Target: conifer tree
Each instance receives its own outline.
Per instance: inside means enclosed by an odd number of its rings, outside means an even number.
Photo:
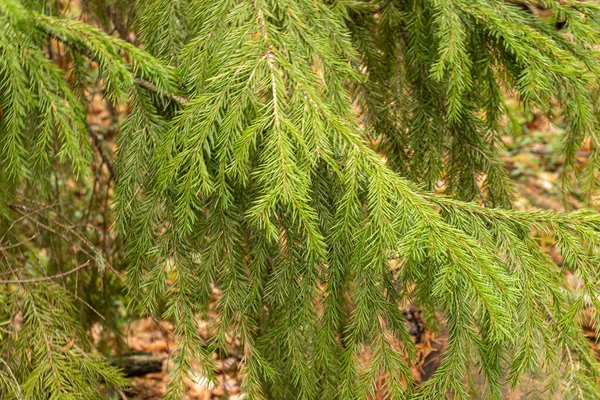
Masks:
[[[116,299],[128,301],[130,312],[173,321],[178,345],[171,360],[167,399],[181,399],[184,379],[198,363],[207,379],[215,379],[214,351],[231,351],[230,337],[242,344],[243,392],[248,399],[366,399],[377,390],[389,399],[499,398],[524,383],[542,398],[600,398],[600,369],[579,324],[587,311],[598,327],[599,310],[600,217],[593,207],[598,183],[599,106],[598,19],[600,8],[595,1],[549,0],[537,1],[554,15],[544,19],[507,0],[192,0],[81,1],[84,23],[61,1],[0,0],[0,247],[0,398],[104,398],[109,386],[122,395],[126,380],[95,351],[86,334],[92,313],[86,299],[115,313]],[[507,96],[517,97],[523,107],[541,110],[566,126],[562,139],[563,187],[566,193],[577,179],[584,185],[586,208],[568,213],[513,210],[511,185],[500,158]],[[114,170],[113,225],[125,252],[112,264],[93,235],[68,223],[72,209],[51,204],[61,181],[71,180],[87,191],[96,189],[92,166],[98,156]],[[423,310],[432,329],[443,326],[449,335],[440,366],[426,383],[413,382],[409,368],[417,355],[401,310],[409,302]],[[99,147],[86,116],[88,92],[100,89],[109,103],[126,111],[115,122],[117,148],[114,160]],[[559,267],[540,247],[541,237],[550,238],[563,258]],[[199,338],[197,321],[215,310],[209,341]],[[591,156],[583,168],[574,160],[578,147],[590,142]],[[52,61],[55,47],[66,53],[67,66]],[[576,289],[565,279],[567,271],[582,283]],[[127,296],[118,292],[123,278]],[[91,290],[81,298],[84,283]]]

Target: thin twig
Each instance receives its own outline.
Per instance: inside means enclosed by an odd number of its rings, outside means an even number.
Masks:
[[[53,228],[33,218],[30,214],[26,214],[20,207],[16,206],[9,206],[19,214],[23,216],[37,226],[47,231],[56,235],[64,240],[80,249],[83,253],[87,255],[91,258],[95,258],[95,256],[91,253],[78,244],[73,242],[73,240],[67,237],[67,236]],[[70,229],[54,220],[50,219],[47,220],[56,224],[61,228],[66,231],[70,231]],[[91,246],[90,249],[96,251],[98,250]]]
[[[114,388],[117,392],[119,395],[121,399],[122,400],[127,400],[129,399],[125,394],[120,388]]]
[[[74,298],[82,303],[86,306],[93,312],[101,319],[104,321],[105,321],[105,317],[98,311],[92,306],[90,304],[80,297],[75,293],[68,292],[74,297]]]
[[[22,245],[29,242],[38,236],[38,233],[35,234],[29,238],[19,242],[9,245],[2,247],[0,245],[0,250],[5,250],[21,246]]]
[[[0,276],[9,276],[14,274],[14,272],[18,272],[25,271],[29,268],[26,267],[21,267],[9,271],[5,271],[1,273],[0,272]],[[0,249],[0,252],[3,252],[4,254],[4,249]]]
[[[133,44],[128,36],[128,30],[124,27],[122,22],[119,17],[114,4],[108,6],[107,11],[116,31],[118,32],[120,39],[129,43]]]
[[[108,239],[109,233],[108,229],[109,203],[109,193],[111,185],[111,178],[109,177],[106,187],[103,209],[104,214],[103,223],[102,228],[103,226],[102,248],[107,259],[109,257],[108,252]]]
[[[8,280],[0,280],[0,284],[19,284],[34,283],[38,282],[47,281],[63,277],[73,273],[83,268],[84,268],[90,264],[90,259],[88,261],[68,271],[54,275],[37,278],[24,279]]]
[[[51,208],[55,207],[59,205],[59,203],[52,203],[54,204],[46,205],[45,204],[40,208],[38,209],[33,211],[26,215],[20,214],[23,216],[13,221],[9,227],[0,239],[0,243],[3,243],[2,242],[11,229],[19,222],[23,220],[28,218],[30,216],[34,215]]]
[[[94,198],[96,189],[96,185],[100,182],[98,182],[98,177],[95,173],[90,200],[90,201],[86,210],[86,214],[82,220],[82,224],[81,225],[84,230],[88,227],[87,226],[93,205]]]
[[[95,255],[87,250],[62,233],[28,215],[17,206],[9,206],[14,210],[39,227],[56,235],[76,247],[90,258],[95,260],[97,256],[101,254],[99,250],[94,246],[85,238],[77,232],[55,220],[46,217],[48,221],[55,224],[64,230],[69,231],[83,242],[91,250],[97,254]],[[123,275],[118,271],[112,267],[108,260],[104,260],[104,263],[122,282],[124,279]]]
[[[149,317],[156,323],[163,336],[165,340],[166,347],[167,353],[167,360],[166,365],[169,365],[170,362],[171,352],[169,344],[169,338],[170,334],[166,327],[163,326],[159,320],[158,320],[153,316]]]
[[[102,161],[107,167],[109,171],[111,177],[116,175],[115,174],[114,167],[112,162],[109,157],[105,154],[98,137],[97,134],[90,129],[90,135],[91,133],[93,143],[101,157]]]

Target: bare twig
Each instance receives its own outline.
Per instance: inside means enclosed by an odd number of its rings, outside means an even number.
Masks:
[[[59,205],[59,203],[54,203],[46,206],[45,203],[42,207],[27,214],[28,215],[23,215],[19,218],[13,221],[9,227],[0,239],[0,243],[1,243],[9,232],[16,224],[25,219],[48,209],[55,207]]]
[[[37,233],[35,234],[29,238],[16,243],[12,244],[2,247],[0,247],[0,250],[5,250],[13,248],[18,247],[34,239],[39,235]]]
[[[92,190],[89,203],[85,214],[81,225],[84,230],[86,229],[89,219],[90,216],[96,190],[96,186],[98,183],[98,177],[99,176],[95,175],[92,187]]]
[[[167,364],[165,365],[169,365],[171,357],[171,350],[169,344],[169,338],[170,334],[167,328],[162,325],[162,323],[153,316],[151,316],[151,318],[157,325],[157,326],[161,332],[165,340],[166,347],[167,353]]]
[[[129,32],[123,24],[118,14],[114,4],[108,5],[108,13],[110,18],[113,23],[115,29],[118,33],[120,39],[133,44],[128,36],[128,32]]]
[[[119,388],[115,388],[115,389],[119,395],[121,399],[122,400],[128,400],[128,398],[123,391]]]
[[[20,284],[33,283],[52,280],[66,276],[86,267],[90,264],[90,260],[68,271],[54,275],[37,278],[24,279],[8,280],[0,280],[0,284]]]
[[[0,276],[8,276],[12,275],[17,272],[25,271],[29,268],[25,267],[19,267],[21,268],[12,269],[9,271],[5,271],[1,273],[0,272]],[[5,253],[4,250],[5,249],[0,249],[0,252]]]
[[[56,225],[65,231],[69,231],[76,237],[82,241],[91,251],[97,254],[93,254],[61,232],[39,221],[23,211],[21,207],[12,205],[11,208],[40,228],[52,233],[57,236],[76,247],[82,252],[95,261],[99,254],[100,256],[100,251],[84,237],[71,228],[55,220],[45,217],[49,222]],[[108,268],[121,280],[125,280],[121,273],[114,269],[108,260],[103,260]]]
[[[97,134],[90,129],[90,135],[91,133],[93,143],[101,157],[102,161],[107,167],[111,176],[115,176],[114,168],[113,163],[110,159],[105,153],[101,145]]]
[[[105,319],[105,317],[98,311],[92,306],[90,304],[80,297],[75,293],[68,292],[76,299],[86,306],[93,312],[102,320],[104,321]]]
[[[109,233],[108,228],[108,224],[109,202],[109,193],[111,185],[111,178],[109,177],[106,187],[103,208],[104,215],[103,222],[103,232],[102,247],[105,255],[108,257],[108,237]]]

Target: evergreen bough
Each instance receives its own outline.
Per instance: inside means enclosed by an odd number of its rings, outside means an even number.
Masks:
[[[119,2],[118,6],[135,15],[136,47],[118,25],[119,38],[65,15],[59,1],[1,0],[0,5],[0,389],[1,398],[104,398],[102,387],[124,388],[126,381],[91,348],[82,319],[89,309],[76,307],[79,273],[97,283],[99,275],[121,276],[85,236],[61,222],[61,213],[32,199],[51,199],[59,180],[76,178],[89,189],[93,152],[86,112],[86,93],[99,87],[114,105],[127,104],[127,115],[118,125],[114,202],[115,230],[122,235],[130,311],[173,321],[178,342],[172,362],[167,399],[182,399],[184,377],[198,366],[209,380],[215,379],[214,351],[231,351],[231,337],[242,345],[242,389],[247,398],[296,399],[364,399],[379,389],[389,398],[503,398],[507,390],[524,385],[542,398],[600,398],[599,367],[580,326],[586,312],[598,327],[599,312],[600,215],[592,209],[598,183],[599,7],[594,1],[554,0],[534,2],[552,12],[553,18],[541,18],[508,1],[490,0],[144,0]],[[561,109],[564,191],[576,177],[582,181],[588,207],[569,213],[511,210],[511,186],[499,155],[508,95],[517,97],[523,106],[550,114]],[[423,310],[431,327],[443,326],[449,337],[439,366],[430,380],[416,385],[409,368],[417,353],[401,311],[411,301]],[[82,1],[87,17],[106,29],[117,2]],[[217,311],[208,342],[198,335],[198,319]],[[49,58],[48,49],[58,45],[68,53],[69,65],[62,69]],[[549,238],[563,257],[559,267],[542,251],[541,240]],[[41,229],[69,245],[58,247],[29,237]],[[582,171],[575,159],[577,149],[589,142],[592,154]],[[578,288],[567,280],[567,271],[577,278]]]

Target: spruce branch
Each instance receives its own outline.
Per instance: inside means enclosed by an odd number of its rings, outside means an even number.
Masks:
[[[71,20],[67,26],[66,22],[38,14],[36,17],[40,28],[51,37],[69,46],[73,46],[79,51],[86,55],[90,59],[96,61],[100,65],[105,65],[102,52],[98,50],[98,45],[103,46],[109,44],[129,52],[129,57],[139,56],[139,62],[143,60],[143,53],[133,45],[125,41],[107,35],[103,35],[100,31],[82,24],[75,24]],[[168,90],[169,84],[165,87],[159,87],[154,83],[137,75],[134,70],[129,73],[133,81],[148,90],[155,93],[162,95],[183,105],[187,104],[189,100]],[[67,37],[60,32],[73,26],[77,26],[83,37],[79,36],[75,36]],[[95,44],[89,40],[95,40],[93,34],[98,38],[107,42]],[[163,85],[172,77],[160,76]],[[86,44],[94,44],[92,48],[86,46]],[[119,58],[119,64],[124,63]],[[134,57],[132,61],[137,61]]]
[[[189,103],[189,99],[179,95],[173,93],[160,91],[156,86],[156,85],[149,81],[135,77],[135,81],[136,83],[148,90],[155,93],[158,93],[179,103],[183,105],[187,105]]]
[[[104,267],[96,242],[75,229],[68,214],[82,208],[85,222],[94,215],[93,202],[57,208],[32,200],[79,173],[84,184],[93,161],[81,87],[101,85],[111,103],[128,105],[124,119],[115,119],[116,153],[106,152],[94,142],[112,175],[105,199],[114,194],[111,222],[106,202],[101,240],[116,226],[115,250],[123,243],[123,260],[116,250],[108,267],[127,266],[126,284],[133,311],[173,322],[178,345],[173,354],[166,398],[181,399],[186,376],[198,369],[210,380],[216,379],[214,351],[230,351],[240,343],[243,395],[253,399],[375,398],[380,385],[388,398],[466,398],[472,390],[480,397],[503,398],[506,380],[514,385],[538,373],[558,386],[563,396],[599,398],[599,370],[577,320],[588,307],[599,320],[600,217],[588,208],[570,213],[512,210],[512,186],[501,156],[506,97],[514,94],[523,105],[550,115],[556,105],[566,129],[558,156],[565,158],[564,188],[579,168],[575,158],[586,140],[596,147],[599,82],[597,4],[548,0],[545,7],[567,24],[560,33],[549,23],[507,3],[490,0],[335,2],[320,0],[132,1],[136,35],[145,50],[82,22],[32,12],[18,0],[0,2],[4,22],[0,30],[0,121],[1,183],[10,189],[0,194],[1,262],[0,320],[10,320],[18,309],[24,317],[22,327],[0,343],[0,354],[22,384],[24,397],[39,398],[38,387],[95,399],[98,381],[122,383],[116,372],[99,362],[84,341],[82,321],[92,320],[97,302],[79,286],[87,279],[110,284],[96,269],[85,269],[74,258],[82,254]],[[440,365],[426,383],[413,381],[409,364],[418,354],[400,309],[412,302],[449,332]],[[69,78],[44,53],[49,38],[67,50],[72,62]],[[583,172],[588,199],[593,199],[600,157],[593,151]],[[47,266],[41,262],[34,275],[27,267],[40,248],[52,256]],[[539,244],[543,237],[563,256],[559,268]],[[198,318],[216,315],[209,323],[209,339],[198,336]],[[114,21],[116,6],[96,11],[99,21]],[[75,273],[75,296],[87,307],[71,305],[71,279],[59,279]],[[110,303],[117,290],[107,286],[99,298]],[[569,271],[582,285],[572,289],[563,277]],[[0,392],[12,378],[0,367]],[[84,371],[72,385],[64,371]],[[72,265],[68,271],[49,272],[53,266]],[[118,25],[119,35],[126,38],[126,25]],[[55,195],[63,200],[72,190]],[[61,252],[62,243],[74,252]]]

